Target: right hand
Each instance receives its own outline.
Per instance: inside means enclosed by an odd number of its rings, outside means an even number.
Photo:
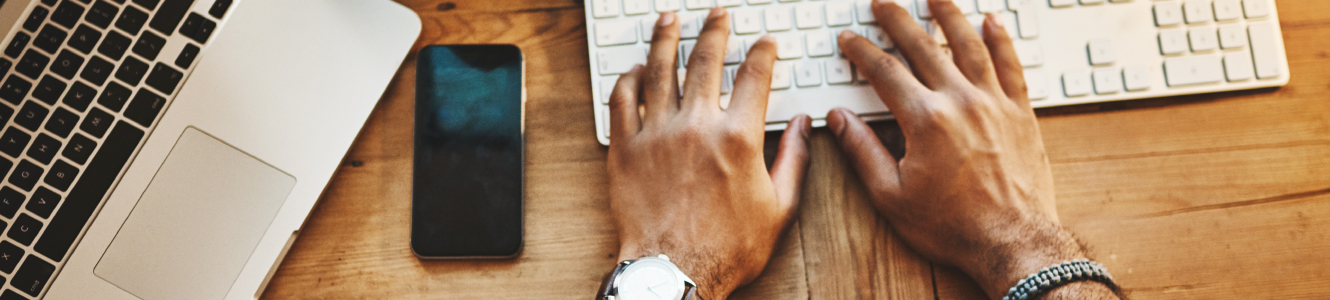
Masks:
[[[903,8],[893,2],[878,0],[872,6],[875,17],[913,68],[914,74],[900,61],[863,38],[846,31],[839,38],[841,49],[866,75],[880,97],[898,121],[905,138],[905,155],[897,159],[887,152],[872,130],[849,110],[835,109],[827,115],[828,124],[868,189],[876,207],[905,242],[932,260],[957,267],[975,279],[990,297],[1001,298],[1017,281],[1042,268],[1067,260],[1085,258],[1085,251],[1058,223],[1054,201],[1053,180],[1036,119],[1027,97],[1022,66],[999,19],[991,13],[983,23],[983,40],[951,0],[930,0],[929,5],[954,54],[949,57]]]

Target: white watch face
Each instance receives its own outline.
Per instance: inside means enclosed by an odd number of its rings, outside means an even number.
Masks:
[[[678,300],[683,296],[684,286],[681,280],[669,266],[661,262],[653,261],[641,261],[631,264],[620,276],[620,280],[617,289],[617,295],[619,299],[630,300]]]

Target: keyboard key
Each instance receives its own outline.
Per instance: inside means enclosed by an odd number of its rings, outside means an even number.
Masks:
[[[55,27],[52,25],[48,24],[41,29],[37,36],[32,42],[33,45],[49,53],[55,53],[63,42],[67,36],[67,33],[62,30]]]
[[[99,0],[93,4],[88,14],[85,16],[85,20],[92,24],[104,29],[107,29],[119,11],[118,7],[103,0]]]
[[[1261,18],[1269,15],[1272,9],[1268,1],[1269,0],[1243,0],[1243,9],[1247,18]]]
[[[132,90],[123,86],[118,83],[112,82],[106,87],[98,98],[98,103],[114,112],[119,112],[130,98],[132,94]]]
[[[49,14],[49,10],[41,6],[36,6],[24,22],[23,28],[29,31],[37,31],[43,22]]]
[[[116,27],[128,33],[132,36],[137,35],[148,20],[149,15],[145,12],[132,6],[125,6],[119,17],[115,23]]]
[[[28,211],[42,218],[48,218],[58,204],[61,200],[60,195],[44,187],[39,187],[28,201],[25,207]],[[31,239],[30,237],[25,244],[30,243]],[[35,232],[33,234],[35,238]]]
[[[74,79],[77,72],[84,62],[84,58],[68,50],[62,50],[50,67],[50,70],[54,73],[66,79]],[[58,98],[59,94],[54,95],[54,97]],[[54,103],[52,101],[47,103]]]
[[[1218,47],[1218,41],[1216,35],[1216,30],[1212,27],[1196,27],[1189,30],[1188,35],[1192,51],[1194,52],[1198,52],[1214,50]]]
[[[1180,3],[1176,1],[1163,1],[1154,3],[1154,13],[1156,25],[1161,27],[1181,24],[1183,20],[1183,11]]]
[[[680,41],[679,45],[680,49],[677,54],[681,56],[679,60],[683,66],[686,66],[689,60],[689,58],[692,54],[697,43],[697,41],[692,41],[686,40],[684,41]],[[681,76],[678,78],[686,78]]]
[[[150,11],[151,11],[156,8],[157,4],[162,0],[133,0],[133,2],[138,4],[146,8]],[[123,0],[119,0],[117,1],[121,1]]]
[[[821,85],[822,81],[821,69],[820,65],[817,61],[809,60],[805,60],[795,63],[795,78],[796,84],[800,87],[812,87]]]
[[[21,78],[16,74],[11,74],[0,87],[0,99],[3,99],[13,104],[17,104],[21,103],[33,85],[26,80]]]
[[[1254,73],[1252,59],[1247,53],[1239,52],[1231,52],[1225,54],[1223,60],[1226,78],[1231,82],[1248,80],[1252,78]]]
[[[44,133],[37,136],[32,145],[27,152],[27,156],[43,164],[49,164],[59,150],[62,145],[60,141]]]
[[[1092,92],[1091,73],[1090,69],[1073,69],[1064,72],[1062,78],[1065,95],[1068,97],[1074,97],[1087,95]]]
[[[1122,88],[1122,78],[1119,71],[1115,69],[1098,69],[1093,71],[1093,81],[1095,93],[1101,95],[1118,93]]]
[[[75,134],[70,139],[68,144],[63,151],[61,155],[79,164],[84,164],[96,147],[96,142],[80,134]]]
[[[682,5],[681,0],[654,0],[656,9],[657,12],[677,11],[681,9]]]
[[[32,101],[27,101],[18,112],[17,116],[13,119],[15,123],[31,131],[36,131],[42,123],[49,112],[48,109]]]
[[[32,250],[56,261],[61,261],[71,248],[73,242],[88,222],[92,214],[96,210],[143,137],[144,132],[125,122],[119,122],[107,137],[104,144],[65,198],[65,202],[52,218],[41,238],[33,247]]]
[[[867,26],[863,28],[863,37],[867,38],[871,42],[882,49],[893,49],[894,45],[887,32],[876,26]]]
[[[0,271],[7,273],[12,273],[26,252],[21,248],[8,241],[4,241],[0,243]],[[10,291],[4,291],[7,293],[13,293]],[[0,299],[4,299],[1,296]]]
[[[1213,3],[1213,10],[1217,21],[1227,21],[1240,19],[1242,15],[1242,8],[1239,0],[1215,0]]]
[[[762,20],[761,12],[758,10],[750,8],[744,9],[737,9],[732,13],[733,23],[733,29],[736,34],[751,34],[760,32],[762,29]]]
[[[101,137],[110,127],[115,120],[114,116],[98,108],[92,108],[80,126],[81,130],[95,137]]]
[[[1017,56],[1022,65],[1026,67],[1035,67],[1043,64],[1044,57],[1040,43],[1021,41],[1014,41],[1013,47],[1017,54]]]
[[[591,9],[595,18],[605,18],[618,16],[620,11],[619,4],[620,4],[619,0],[591,0]]]
[[[791,67],[788,62],[778,61],[773,65],[771,89],[788,89],[791,85]]]
[[[10,60],[6,59],[0,58],[0,73],[6,72],[11,68],[13,64]]]
[[[922,19],[930,19],[933,17],[927,0],[915,0],[917,13],[916,17]],[[1066,1],[1064,0],[1053,0],[1056,1]],[[1074,3],[1075,0],[1070,0]],[[906,7],[904,4],[902,7]]]
[[[825,66],[827,81],[830,84],[847,84],[853,81],[853,74],[851,65],[849,61],[841,58],[836,58],[825,61]]]
[[[1189,44],[1187,33],[1184,29],[1179,28],[1160,29],[1159,38],[1161,53],[1165,55],[1185,53],[1188,50]]]
[[[39,53],[34,49],[29,49],[15,67],[15,71],[26,75],[30,78],[36,79],[50,62],[50,58],[44,55]]]
[[[1109,39],[1103,38],[1095,39],[1090,40],[1087,46],[1091,64],[1094,65],[1100,65],[1111,64],[1116,61],[1116,57],[1112,43]]]
[[[835,1],[833,2],[828,2],[825,7],[825,18],[828,26],[842,26],[851,25],[854,21],[854,10],[853,3],[846,1]]]
[[[1222,49],[1231,49],[1240,48],[1246,46],[1247,38],[1246,32],[1245,32],[1240,24],[1228,24],[1219,26],[1218,32],[1219,38],[1219,43]]]
[[[164,34],[169,34],[175,31],[176,27],[180,22],[194,2],[194,0],[164,0],[164,1],[149,24],[149,26]],[[155,2],[156,0],[150,0]]]
[[[830,32],[822,30],[807,32],[805,36],[806,48],[808,55],[812,57],[831,56],[834,52],[834,43]]]
[[[34,297],[40,294],[51,278],[55,270],[54,266],[32,255],[28,255],[15,275],[10,283],[15,289]]]
[[[226,12],[234,0],[216,0],[209,10],[209,14],[215,18],[222,19]],[[644,3],[648,0],[626,0],[626,2],[639,1]],[[627,5],[625,5],[625,10],[628,10]]]
[[[796,5],[794,9],[795,23],[797,28],[802,29],[810,29],[822,27],[823,22],[822,18],[824,14],[822,6],[820,3],[808,3]]]
[[[1165,75],[1168,85],[1172,87],[1197,84],[1211,83],[1215,83],[1223,80],[1224,73],[1220,58],[1216,56],[1205,55],[1201,56],[1173,57],[1165,59],[1164,64]]]
[[[140,35],[138,40],[134,45],[132,49],[133,52],[150,61],[156,59],[158,54],[159,54],[167,41],[163,38],[150,32],[145,32]],[[634,43],[636,37],[635,32],[631,32],[630,31]],[[629,23],[633,23],[630,20]],[[633,28],[634,31],[637,28]]]
[[[113,64],[97,56],[92,56],[81,74],[81,77],[98,86],[102,85],[105,83],[115,67]]]
[[[726,7],[732,7],[742,5],[743,1],[744,0],[716,0],[716,4],[717,6]],[[644,2],[647,0],[639,0]],[[631,1],[633,0],[628,0]]]
[[[27,191],[32,190],[40,177],[45,172],[42,168],[26,160],[20,160],[20,161],[14,171],[9,175],[8,182],[21,189]]]
[[[69,0],[63,0],[50,16],[51,21],[55,22],[67,28],[72,28],[77,21],[82,17],[85,10],[84,7]]]
[[[1050,96],[1050,92],[1048,88],[1047,79],[1043,71],[1039,69],[1026,69],[1024,72],[1024,76],[1026,80],[1027,90],[1027,95],[1030,100],[1036,100],[1045,99]]]
[[[1276,47],[1279,38],[1272,23],[1268,22],[1262,22],[1260,23],[1252,23],[1248,28],[1251,44],[1251,48],[1256,74],[1258,79],[1276,78],[1282,75],[1284,66],[1280,62],[1279,58],[1282,53]]]
[[[632,44],[637,42],[637,22],[630,19],[623,19],[619,20],[613,20],[599,21],[595,23],[595,41],[598,46],[606,46],[626,44]],[[140,46],[135,46],[136,54]],[[142,38],[139,43],[143,43]],[[164,43],[165,39],[160,41]]]
[[[15,112],[14,108],[7,105],[0,104],[0,124],[4,124],[10,121]]]
[[[1151,72],[1148,66],[1142,65],[1127,65],[1123,70],[1123,75],[1125,87],[1129,91],[1139,91],[1148,90],[1152,84],[1152,79]]]
[[[876,23],[875,16],[871,9],[871,4],[873,0],[860,0],[855,3],[855,14],[860,24],[865,24]]]
[[[151,87],[168,95],[174,92],[175,89],[183,77],[183,73],[163,63],[157,63],[146,79],[146,84]]]
[[[12,157],[17,158],[27,146],[31,138],[29,134],[23,132],[16,127],[9,127],[4,131],[3,135],[0,135],[0,151]]]
[[[646,65],[647,49],[636,47],[612,47],[598,49],[597,57],[598,69],[600,75],[614,75],[624,73],[628,71],[635,65]]]
[[[149,65],[133,57],[126,57],[117,70],[115,74],[115,77],[131,85],[138,85],[149,70]]]
[[[733,89],[735,74],[737,71],[738,66],[727,66],[722,69],[721,94],[730,94]]]
[[[713,6],[712,0],[684,0],[685,7],[690,10],[696,10],[710,8]]]
[[[47,75],[42,77],[35,89],[32,92],[32,96],[37,99],[48,104],[54,104],[64,92],[66,85],[64,82]]]
[[[80,120],[78,115],[62,107],[58,107],[47,122],[44,129],[62,138],[67,137]]]
[[[0,215],[2,215],[6,218],[13,218],[18,209],[22,206],[26,199],[25,195],[11,187],[6,186],[0,189]],[[7,164],[4,172],[8,172],[8,168],[12,168],[12,163],[5,159],[2,163]],[[4,271],[8,272],[12,271],[12,268]],[[3,253],[3,249],[0,249],[0,253]]]
[[[26,47],[31,37],[27,34],[23,32],[18,32],[11,40],[7,46],[5,51],[5,55],[14,58],[18,58]]]
[[[694,39],[699,36],[703,25],[702,20],[699,16],[690,14],[681,14],[677,16],[680,23],[680,39]]]
[[[1017,12],[1017,24],[1019,29],[1020,37],[1024,39],[1030,39],[1038,37],[1039,33],[1037,20],[1037,16],[1035,14],[1035,10],[1023,10]]]
[[[779,59],[791,59],[803,57],[803,49],[804,47],[802,37],[796,33],[788,33],[784,34],[774,35],[777,47],[777,54]]]
[[[1183,8],[1186,22],[1190,24],[1204,23],[1212,20],[1213,14],[1211,10],[1210,0],[1189,0],[1184,3]]]
[[[77,175],[79,171],[78,169],[62,160],[56,160],[53,164],[50,170],[45,177],[44,180],[50,186],[62,191],[66,191]]]
[[[98,51],[103,54],[112,59],[112,61],[117,61],[121,59],[129,48],[132,41],[127,37],[115,31],[109,31],[99,47]]]
[[[1006,9],[1005,5],[1003,0],[978,0],[976,4],[977,10],[982,13],[997,13],[1001,12]]]
[[[658,19],[659,15],[652,15],[640,19],[640,24],[642,40],[647,43],[650,43],[652,38],[655,24]],[[193,46],[192,44],[188,46]]]
[[[783,31],[791,29],[792,23],[792,13],[789,7],[783,6],[779,6],[775,7],[769,7],[764,10],[764,17],[766,29],[768,31]]]
[[[197,56],[200,50],[198,46],[191,44],[187,44],[177,57],[174,63],[178,67],[184,69],[188,69],[191,65],[193,61]]]
[[[731,38],[727,40],[726,53],[724,60],[724,64],[737,64],[743,61],[745,54],[743,43],[736,38]]]
[[[651,12],[650,0],[623,0],[623,10],[626,15],[637,15],[646,14]],[[214,15],[214,17],[220,19],[221,17]],[[231,0],[225,0],[229,2]]]
[[[136,122],[145,127],[149,127],[162,110],[166,103],[166,99],[146,89],[140,89],[135,95],[133,101],[129,104],[124,113],[125,117]]]

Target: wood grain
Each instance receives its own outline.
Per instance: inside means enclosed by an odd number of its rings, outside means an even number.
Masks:
[[[1040,122],[1054,170],[1061,222],[1090,245],[1094,255],[1111,269],[1134,299],[1330,299],[1330,292],[1330,148],[1330,26],[1330,0],[1278,0],[1293,81],[1283,88],[1100,104],[1039,110]],[[419,261],[408,247],[411,143],[415,56],[407,58],[262,297],[268,299],[588,299],[615,258],[617,241],[608,211],[605,149],[593,139],[584,13],[581,1],[401,0],[402,4],[418,12],[425,26],[417,45],[495,43],[519,45],[527,63],[527,177],[524,251],[518,259],[489,261]],[[734,295],[738,299],[983,299],[973,282],[951,267],[930,264],[898,239],[868,202],[865,192],[827,131],[818,129],[811,136],[812,159],[798,219],[783,238],[770,265],[757,281]],[[898,148],[887,123],[874,125]]]

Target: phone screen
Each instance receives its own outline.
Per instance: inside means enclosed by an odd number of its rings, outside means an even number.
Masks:
[[[419,256],[429,258],[470,257],[511,257],[517,255],[522,246],[523,168],[523,126],[522,57],[519,49],[511,45],[473,45],[439,46],[425,46],[418,55],[414,136],[413,193],[411,241],[413,251]]]

